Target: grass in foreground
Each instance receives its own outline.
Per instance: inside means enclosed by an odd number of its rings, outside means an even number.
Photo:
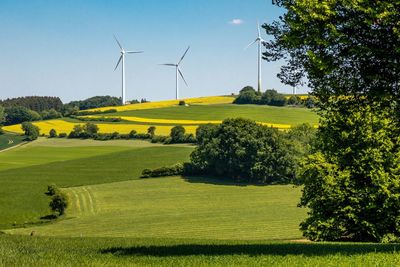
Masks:
[[[31,222],[38,222],[40,217],[49,214],[49,199],[45,194],[48,184],[55,183],[61,187],[65,187],[123,181],[138,178],[144,168],[153,168],[168,165],[187,160],[192,148],[183,146],[153,146],[149,143],[149,147],[143,147],[143,142],[139,142],[139,147],[119,146],[107,146],[106,142],[101,146],[84,146],[84,141],[82,145],[77,147],[33,145],[29,145],[11,150],[0,154],[0,229]]]
[[[186,120],[197,120],[210,121],[223,120],[227,118],[234,118],[239,117],[248,118],[260,122],[265,122],[277,124],[282,124],[295,125],[303,123],[309,123],[315,125],[318,123],[318,117],[316,113],[309,109],[304,108],[282,107],[278,107],[255,105],[244,105],[225,104],[221,105],[195,105],[187,107],[183,106],[177,106],[154,109],[124,111],[110,114],[108,115],[113,117],[126,116],[130,116],[155,119]]]
[[[0,235],[0,266],[9,266],[120,266],[399,266],[400,262],[399,245],[336,243],[299,243],[260,241],[232,241],[153,239],[105,238],[64,238],[28,237]]]
[[[44,226],[15,229],[6,232],[17,234],[29,234],[34,230],[39,235],[66,236],[126,237],[155,238],[159,237],[168,238],[229,239],[300,239],[299,223],[305,218],[306,209],[297,207],[301,188],[290,185],[263,186],[243,185],[222,182],[216,179],[208,178],[195,178],[167,177],[163,178],[144,179],[113,183],[67,188],[66,192],[70,197],[72,205],[67,211],[68,216],[66,220]]]

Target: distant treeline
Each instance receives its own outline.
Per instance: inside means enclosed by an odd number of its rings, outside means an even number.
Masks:
[[[63,104],[60,98],[59,97],[41,96],[27,96],[25,97],[21,97],[8,99],[4,100],[0,100],[0,105],[6,108],[9,107],[15,107],[17,106],[24,107],[31,110],[38,112],[53,109],[60,112],[63,108]]]
[[[76,107],[80,110],[84,110],[88,109],[104,107],[111,106],[117,106],[121,104],[121,99],[116,97],[108,96],[96,96],[80,101],[73,101],[68,103],[64,105],[66,109],[67,108],[72,108]]]
[[[97,108],[109,106],[116,106],[120,104],[120,98],[109,96],[96,96],[80,101],[73,101],[64,105],[59,97],[41,96],[28,96],[26,97],[21,97],[3,100],[0,100],[0,125],[10,125],[24,122],[33,121],[52,119],[63,117],[72,117],[76,115],[84,115],[78,111],[93,108]],[[106,113],[117,111],[111,109],[103,112]],[[88,114],[93,114],[89,112]]]

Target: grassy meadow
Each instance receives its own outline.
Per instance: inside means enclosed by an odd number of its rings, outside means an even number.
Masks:
[[[176,120],[188,120],[211,121],[221,121],[227,118],[234,118],[241,117],[251,119],[260,122],[279,124],[294,125],[305,123],[309,123],[315,125],[318,123],[318,117],[316,113],[309,109],[296,107],[278,107],[263,105],[244,105],[222,104],[220,105],[211,105],[207,106],[203,105],[181,106],[177,106],[155,109],[131,110],[109,114],[113,117],[127,117],[132,116],[153,119]]]
[[[5,133],[0,135],[0,151],[4,149],[6,149],[22,143],[25,137],[23,136],[9,133]]]
[[[154,168],[187,161],[194,147],[187,145],[164,145],[136,140],[126,140],[100,141],[42,137],[35,141],[0,153],[0,266],[109,266],[271,266],[400,266],[400,256],[397,245],[342,243],[313,243],[303,239],[298,224],[306,217],[307,209],[297,207],[302,189],[291,185],[274,185],[266,186],[234,183],[210,177],[186,177],[140,178],[141,171],[146,168]],[[157,127],[157,134],[168,135],[173,124],[182,124],[190,132],[194,132],[198,124],[209,122],[217,123],[228,117],[243,117],[266,123],[288,127],[305,122],[316,125],[319,119],[313,111],[301,108],[246,105],[232,105],[230,97],[190,99],[190,106],[177,106],[176,100],[132,105],[117,108],[118,112],[106,115],[128,118],[130,122],[98,123],[101,132],[113,132],[128,133],[132,128],[145,133],[150,124]],[[42,218],[50,214],[48,205],[51,198],[44,194],[51,183],[56,183],[67,195],[70,203],[63,218],[51,221]],[[69,132],[77,122],[69,119],[35,122],[45,134],[53,127],[59,132]],[[0,149],[5,148],[11,138],[15,138],[14,144],[18,144],[24,137],[7,134],[0,136]],[[7,131],[21,132],[19,125],[5,127]]]
[[[79,144],[79,146],[66,146],[63,140],[52,141],[53,145],[44,145],[48,139],[43,139],[37,144],[33,143],[0,154],[0,192],[1,214],[0,229],[27,224],[41,222],[40,217],[48,215],[50,212],[48,207],[49,199],[45,194],[48,184],[55,183],[62,187],[66,187],[122,181],[137,179],[144,168],[154,168],[186,160],[193,147],[185,146],[174,146],[162,147],[147,143],[149,145],[144,147],[143,142],[137,142],[138,146],[125,146],[123,141],[119,146],[115,142],[110,144],[98,141],[99,146],[85,145],[86,140],[67,140],[71,143]],[[53,143],[61,141],[60,148]],[[89,141],[90,145],[96,141]]]

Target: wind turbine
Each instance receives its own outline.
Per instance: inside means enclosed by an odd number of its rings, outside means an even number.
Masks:
[[[261,86],[262,88],[261,81],[261,58],[262,60],[261,46],[265,41],[266,40],[262,39],[261,35],[259,22],[257,22],[257,26],[258,34],[257,38],[251,43],[247,46],[246,46],[245,50],[251,46],[252,45],[258,42],[258,92],[261,92]]]
[[[167,66],[171,66],[176,68],[176,100],[180,99],[179,98],[179,78],[178,73],[184,81],[187,87],[188,85],[179,67],[182,61],[186,55],[186,54],[190,48],[190,45],[186,50],[181,58],[177,64],[170,63],[166,64],[159,64],[162,65]]]
[[[117,43],[121,50],[120,52],[121,54],[114,70],[115,71],[118,67],[122,60],[122,105],[125,105],[126,100],[125,93],[125,54],[133,54],[138,53],[142,53],[145,51],[127,51],[123,48],[121,44],[118,40],[114,34],[114,37]]]

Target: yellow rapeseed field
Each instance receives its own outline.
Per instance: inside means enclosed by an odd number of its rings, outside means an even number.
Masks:
[[[62,120],[50,120],[46,121],[33,122],[35,123],[32,123],[40,128],[40,133],[43,134],[48,135],[51,129],[55,129],[59,133],[65,133],[69,134],[73,129],[75,125],[79,124],[83,125],[85,123],[73,123]],[[152,125],[128,124],[116,124],[96,123],[99,128],[99,133],[109,133],[118,132],[122,134],[127,134],[131,131],[134,130],[140,133],[146,133],[148,128]],[[161,125],[153,125],[156,126],[156,134],[165,136],[170,134],[170,131],[173,126]],[[6,126],[2,128],[6,131],[18,133],[23,133],[20,123],[16,125]],[[186,132],[195,134],[197,126],[185,126]]]
[[[162,108],[166,107],[175,106],[179,104],[179,100],[168,100],[164,101],[152,102],[145,103],[133,104],[122,106],[116,106],[99,108],[86,110],[87,111],[102,111],[111,109],[115,109],[118,111],[139,110],[146,109]],[[211,104],[228,104],[233,102],[234,97],[228,96],[212,96],[210,97],[204,97],[181,99],[187,104],[210,105]]]

